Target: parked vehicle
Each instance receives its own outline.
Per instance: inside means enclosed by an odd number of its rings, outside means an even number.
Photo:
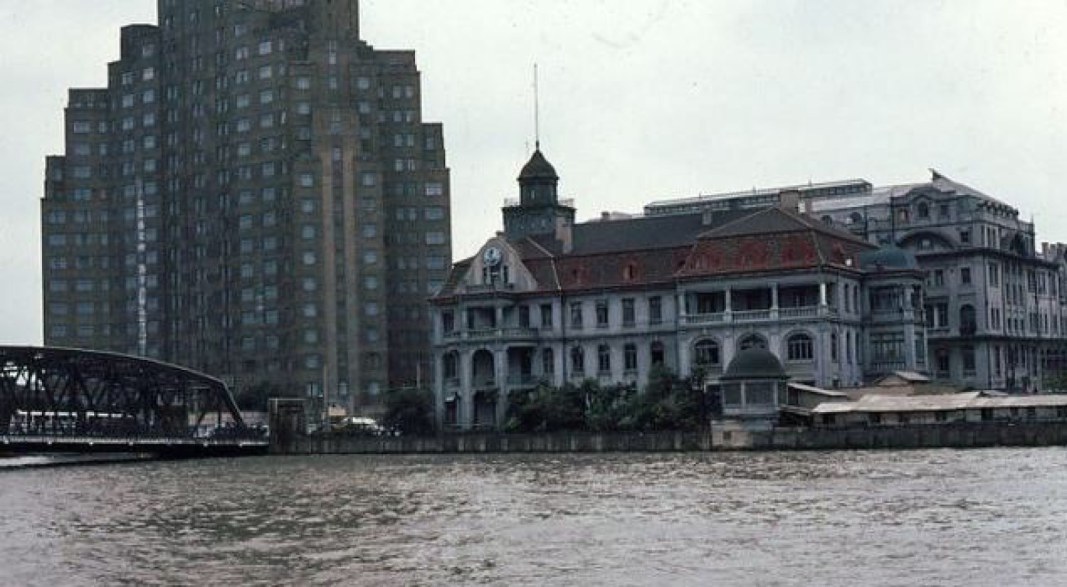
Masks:
[[[354,435],[379,436],[385,433],[384,429],[374,418],[355,416],[350,416],[343,419],[339,425],[335,426],[334,430],[345,434]]]

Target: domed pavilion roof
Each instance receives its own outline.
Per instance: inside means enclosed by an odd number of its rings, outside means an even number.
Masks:
[[[894,246],[886,246],[876,250],[860,253],[859,258],[861,266],[864,270],[915,270],[919,268],[916,258],[911,252]]]
[[[789,378],[778,358],[767,349],[753,347],[738,352],[729,364],[725,372],[720,379],[724,381],[731,380],[751,380],[770,379],[783,380]]]
[[[558,180],[559,178],[553,166],[547,160],[539,149],[537,149],[522,169],[518,178],[520,182],[528,180]]]

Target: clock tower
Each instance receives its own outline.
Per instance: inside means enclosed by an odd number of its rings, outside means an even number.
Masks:
[[[554,236],[565,252],[570,250],[572,242],[571,235],[575,217],[575,209],[571,206],[560,203],[558,197],[558,184],[559,178],[554,168],[543,155],[539,146],[522,169],[518,178],[520,190],[520,199],[518,204],[505,206],[503,213],[505,234],[509,240],[516,241],[527,236],[538,236],[547,235]]]

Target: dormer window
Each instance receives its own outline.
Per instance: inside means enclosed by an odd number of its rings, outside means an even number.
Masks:
[[[483,267],[482,282],[485,285],[502,285],[510,283],[510,276],[509,267],[502,264],[494,267]]]

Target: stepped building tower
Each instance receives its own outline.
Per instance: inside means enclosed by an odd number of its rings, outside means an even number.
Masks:
[[[385,389],[415,384],[431,368],[427,297],[441,286],[451,266],[450,193],[441,125],[422,121],[420,76],[413,51],[378,51],[360,39],[358,0],[159,0],[157,25],[130,25],[121,30],[121,58],[108,66],[107,88],[71,89],[65,113],[65,154],[48,158],[42,205],[45,343],[123,352],[177,363],[221,377],[240,391],[258,387],[277,393],[316,397],[350,408],[371,408]]]

